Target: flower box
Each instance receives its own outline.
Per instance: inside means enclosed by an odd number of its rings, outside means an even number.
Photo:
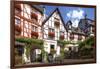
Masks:
[[[62,39],[64,39],[64,35],[60,35],[60,39],[64,40]]]
[[[31,32],[31,36],[34,37],[38,38],[39,34],[38,36],[38,32],[32,31]]]
[[[48,35],[52,37],[55,37],[55,33],[53,32],[48,32]]]

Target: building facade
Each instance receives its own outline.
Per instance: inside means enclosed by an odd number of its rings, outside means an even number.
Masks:
[[[61,55],[61,46],[58,42],[58,40],[71,42],[67,44],[64,47],[64,51],[74,50],[74,51],[78,52],[78,42],[80,41],[84,41],[87,37],[88,36],[94,36],[94,27],[93,22],[95,21],[88,19],[81,19],[79,23],[79,27],[75,28],[72,26],[72,22],[70,20],[65,24],[61,14],[59,10],[59,8],[57,8],[47,17],[46,17],[44,12],[45,12],[44,8],[40,6],[28,4],[15,4],[15,39],[18,38],[25,38],[38,39],[43,40],[43,47],[44,51],[48,54],[51,54],[52,52],[52,51],[56,53],[53,54],[53,58],[54,58]],[[30,50],[30,55],[28,58],[26,55],[26,48],[25,43],[21,43],[16,41],[15,44],[15,53],[17,53],[18,54],[15,56],[20,56],[21,61],[23,58],[25,62],[25,63],[30,62],[34,62],[35,58],[36,58],[41,55],[42,51],[43,50],[39,49],[35,46],[34,45],[31,52]],[[85,23],[86,25],[90,24],[89,25],[87,28],[85,25]],[[17,63],[17,58],[15,58],[15,59]],[[84,28],[83,27],[86,27],[84,31]],[[86,24],[87,22],[88,24]],[[88,35],[87,33],[88,31]]]

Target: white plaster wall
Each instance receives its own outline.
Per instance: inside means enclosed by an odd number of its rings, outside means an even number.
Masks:
[[[57,47],[57,42],[55,41],[49,40],[45,40],[44,44],[45,50],[46,52],[50,53],[50,45],[54,45],[54,48],[56,51]]]

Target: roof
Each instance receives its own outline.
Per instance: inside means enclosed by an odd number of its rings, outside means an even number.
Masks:
[[[78,32],[76,31],[77,32],[73,31],[73,33],[78,34],[88,35],[87,34],[87,33],[80,32],[85,30],[89,28],[87,27],[93,26],[94,28],[95,21],[88,18],[83,18],[85,19],[80,19],[78,26],[78,27],[81,31]],[[67,20],[66,26],[67,30],[73,30],[74,28],[69,29],[68,26],[69,25],[73,24],[72,23],[70,19],[68,22]]]
[[[56,8],[46,19],[42,22],[42,26],[46,23],[53,14],[57,11],[60,17],[62,22],[65,29],[66,31],[66,27],[64,21],[58,8]]]
[[[37,5],[32,5],[32,7],[39,11],[42,15],[44,11],[44,8],[41,6]]]

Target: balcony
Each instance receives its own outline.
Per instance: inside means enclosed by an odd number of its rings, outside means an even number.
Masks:
[[[55,37],[55,33],[53,32],[48,32],[48,35],[51,37]]]
[[[60,35],[60,39],[63,40],[64,39],[64,35]]]
[[[39,34],[37,33],[39,32],[31,31],[31,37],[34,38],[38,38]]]

